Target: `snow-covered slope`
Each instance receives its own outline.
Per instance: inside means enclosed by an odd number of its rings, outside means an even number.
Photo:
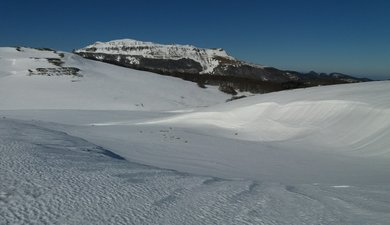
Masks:
[[[90,119],[86,120],[82,113],[68,112],[56,113],[41,111],[28,114],[32,118],[68,124],[85,125],[58,128],[107,148],[130,160],[146,164],[193,173],[228,178],[242,177],[259,180],[270,180],[279,182],[328,183],[352,185],[356,183],[387,183],[390,179],[390,148],[390,115],[389,104],[390,82],[373,82],[366,83],[296,90],[256,96],[189,112],[162,114],[155,112],[141,115],[137,112],[122,114],[99,112],[88,112]],[[24,118],[23,113],[10,111],[10,115]]]
[[[221,92],[215,87],[204,89],[199,88],[196,84],[175,78],[160,76],[152,73],[133,70],[95,61],[91,61],[70,53],[56,53],[52,51],[44,51],[20,47],[19,51],[15,48],[0,48],[0,109],[69,109],[134,110],[175,110],[196,107],[202,107],[222,102],[230,97]],[[73,75],[66,72],[71,68],[75,68],[80,70]],[[44,71],[38,74],[37,70]]]

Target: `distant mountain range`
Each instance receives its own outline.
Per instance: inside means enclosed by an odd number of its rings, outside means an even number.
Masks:
[[[177,77],[197,82],[202,86],[206,84],[228,86],[244,91],[259,92],[266,92],[293,88],[344,83],[351,83],[369,81],[367,78],[357,78],[349,75],[338,73],[333,73],[329,74],[312,72],[307,73],[303,73],[295,71],[281,70],[276,68],[248,63],[237,59],[227,54],[225,50],[218,48],[209,49],[207,48],[200,48],[190,45],[166,45],[129,39],[123,39],[106,42],[97,42],[84,48],[74,50],[74,53],[86,58],[140,70],[144,70]]]

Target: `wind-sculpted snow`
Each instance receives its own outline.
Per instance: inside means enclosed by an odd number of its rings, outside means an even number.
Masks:
[[[350,147],[350,151],[359,154],[384,154],[389,156],[390,150],[386,147],[390,145],[390,108],[377,108],[363,102],[358,102],[335,100],[325,100],[323,101],[299,101],[286,104],[279,104],[272,102],[256,103],[248,105],[236,107],[220,111],[208,110],[170,117],[165,119],[147,122],[142,124],[167,124],[185,127],[210,127],[230,131],[226,136],[226,132],[220,132],[223,136],[246,140],[263,142],[286,141],[294,141],[299,140],[300,144],[306,142],[312,144],[318,145],[318,149],[326,147],[332,148],[341,147],[338,151],[345,151]],[[230,136],[232,132],[240,133],[235,137]]]
[[[15,120],[0,119],[0,224],[328,224],[386,224],[390,219],[389,186],[356,186],[308,185],[285,185],[276,183],[247,180],[229,180],[203,176],[198,176],[150,167],[129,162],[109,155],[106,150],[84,140],[42,127],[36,122],[27,123]]]

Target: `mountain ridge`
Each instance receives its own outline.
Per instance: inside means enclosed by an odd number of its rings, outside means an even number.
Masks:
[[[221,48],[198,48],[192,45],[165,44],[161,44],[150,42],[145,42],[132,39],[122,39],[105,42],[96,42],[83,48],[74,50],[73,52],[85,58],[101,61],[122,66],[140,70],[144,70],[162,74],[176,76],[195,81],[201,80],[208,76],[215,76],[210,79],[215,79],[216,76],[228,77],[258,81],[278,83],[284,83],[299,82],[293,87],[306,86],[311,86],[341,83],[352,83],[356,82],[369,81],[369,79],[363,78],[357,78],[352,76],[339,73],[332,73],[328,74],[315,72],[303,73],[295,71],[286,70],[282,70],[269,66],[264,66],[246,62],[229,55],[226,51]],[[188,78],[190,75],[198,77],[192,78]],[[201,82],[211,83],[207,80]]]

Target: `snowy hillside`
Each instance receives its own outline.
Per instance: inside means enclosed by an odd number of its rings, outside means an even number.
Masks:
[[[157,75],[84,59],[74,54],[25,48],[0,48],[0,224],[227,224],[388,224],[390,217],[390,82],[386,81],[307,88],[253,96],[226,103],[229,96],[212,87],[203,89],[192,83],[175,78]]]
[[[221,92],[215,87],[204,89],[199,88],[196,84],[175,78],[164,77],[151,73],[133,70],[98,62],[87,60],[71,53],[58,53],[27,48],[21,48],[18,52],[17,48],[0,48],[0,109],[68,109],[133,110],[175,110],[196,107],[202,107],[223,102],[231,96]],[[65,73],[70,68],[78,69],[74,75]],[[41,74],[36,71],[43,71]]]

